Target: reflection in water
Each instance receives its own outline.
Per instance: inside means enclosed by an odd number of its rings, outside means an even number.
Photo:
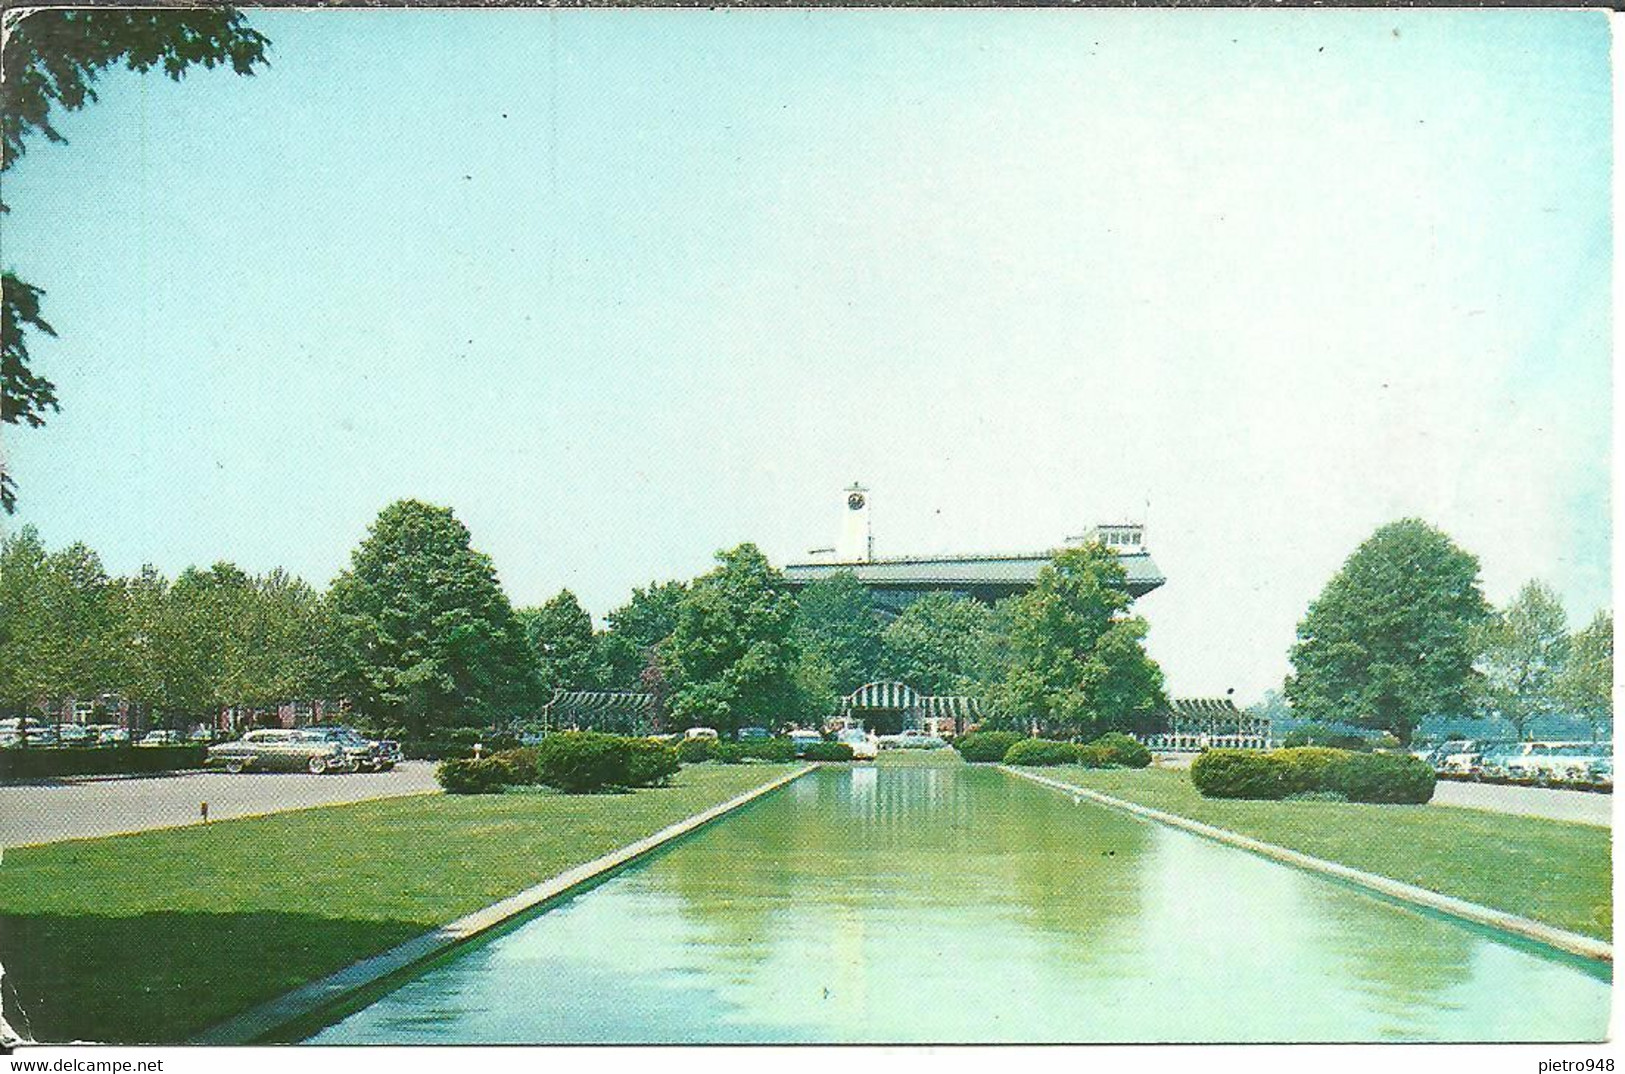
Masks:
[[[1310,875],[985,770],[860,767],[817,772],[487,945],[448,961],[313,1038],[319,1042],[1143,1041],[1458,1039],[1595,1039],[1606,1031],[1608,981],[1451,923],[1407,911]]]

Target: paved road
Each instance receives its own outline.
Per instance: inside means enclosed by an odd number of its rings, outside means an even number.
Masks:
[[[199,822],[200,803],[208,801],[210,820],[216,820],[370,799],[418,794],[438,789],[430,762],[407,762],[386,773],[329,774],[189,772],[164,776],[112,779],[67,779],[0,786],[0,848],[188,825]]]
[[[1611,826],[1613,795],[1581,791],[1440,780],[1437,784],[1433,800],[1435,804],[1466,807],[1512,814],[1543,817],[1600,826]]]

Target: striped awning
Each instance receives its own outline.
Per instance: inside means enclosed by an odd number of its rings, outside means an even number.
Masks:
[[[544,715],[550,717],[636,716],[648,714],[652,710],[653,700],[650,694],[632,691],[571,691],[557,690],[543,709]]]
[[[925,717],[964,719],[974,720],[981,718],[981,707],[977,698],[955,695],[919,696],[916,708]]]
[[[899,682],[871,682],[841,699],[841,711],[851,713],[866,710],[900,710],[921,718],[979,719],[981,715],[981,705],[975,697],[955,695],[922,695],[906,684]]]
[[[901,682],[870,682],[843,698],[842,707],[848,709],[906,709],[915,706],[919,696],[912,688]]]

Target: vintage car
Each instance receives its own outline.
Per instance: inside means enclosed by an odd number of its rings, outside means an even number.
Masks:
[[[370,740],[354,729],[346,726],[331,725],[307,728],[307,732],[321,735],[344,748],[346,754],[354,759],[359,769],[372,772],[387,771],[403,759],[399,744],[391,740]]]
[[[878,749],[936,749],[947,746],[946,740],[938,736],[929,734],[923,731],[910,728],[897,734],[881,736],[878,740]]]
[[[824,741],[823,735],[818,731],[803,729],[792,729],[786,733],[793,745],[795,756],[802,756],[810,746]]]
[[[307,730],[265,729],[248,732],[242,739],[209,747],[205,761],[207,765],[223,767],[226,771],[235,773],[250,769],[257,771],[307,771],[313,774],[354,771],[360,766],[358,760],[342,743],[334,741],[324,734]]]
[[[1484,751],[1484,744],[1471,740],[1452,740],[1442,745],[1435,752],[1433,761],[1437,775],[1442,778],[1468,779],[1474,774]]]
[[[1583,787],[1592,784],[1591,770],[1594,764],[1607,755],[1604,749],[1588,743],[1524,741],[1484,753],[1481,768],[1482,778],[1489,781],[1548,786],[1568,786]]]
[[[878,750],[878,740],[872,733],[856,728],[847,728],[836,733],[835,740],[850,747],[856,760],[874,760]]]

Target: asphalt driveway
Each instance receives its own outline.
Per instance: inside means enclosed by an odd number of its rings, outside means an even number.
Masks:
[[[83,777],[0,785],[0,847],[11,847],[188,825],[201,822],[201,804],[207,802],[210,821],[379,798],[437,792],[431,762],[410,761],[383,773],[330,774],[189,772],[132,778]]]
[[[1583,791],[1439,780],[1432,800],[1434,804],[1472,808],[1519,815],[1533,816],[1600,826],[1611,826],[1613,794]]]

